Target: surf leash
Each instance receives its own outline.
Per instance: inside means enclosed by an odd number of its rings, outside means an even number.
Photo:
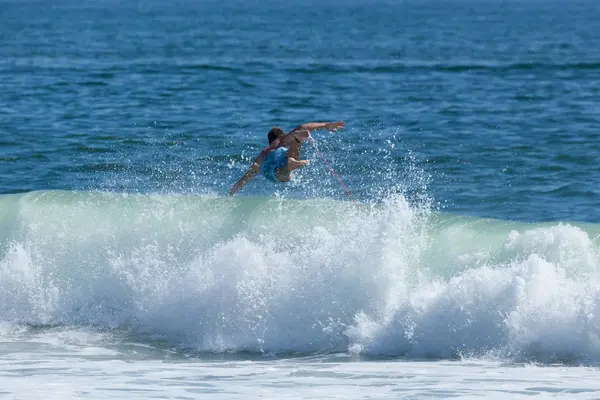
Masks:
[[[360,209],[359,205],[358,204],[354,199],[350,191],[345,185],[342,180],[337,174],[332,166],[320,151],[316,145],[312,137],[308,137],[312,145],[319,156],[324,162],[337,180],[338,180],[341,186],[346,193],[349,197],[351,201],[355,204],[358,209]]]

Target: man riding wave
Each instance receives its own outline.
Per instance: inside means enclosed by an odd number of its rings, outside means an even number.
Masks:
[[[268,134],[269,145],[263,149],[248,170],[230,190],[230,195],[237,193],[243,186],[254,178],[260,173],[266,178],[274,182],[288,182],[291,178],[291,172],[301,167],[309,164],[309,160],[300,160],[299,155],[303,142],[310,138],[310,131],[321,129],[326,129],[330,131],[335,131],[345,126],[345,122],[339,121],[337,122],[313,122],[301,125],[286,134],[281,128],[275,127],[270,130]]]

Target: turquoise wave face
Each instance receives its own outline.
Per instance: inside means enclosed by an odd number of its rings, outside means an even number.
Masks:
[[[362,204],[359,210],[351,203],[326,199],[293,201],[266,197],[225,198],[217,196],[175,195],[129,195],[109,193],[52,191],[0,196],[0,322],[13,326],[38,327],[74,326],[97,330],[112,330],[144,340],[160,340],[168,346],[210,352],[352,352],[369,355],[453,358],[463,356],[490,356],[520,360],[529,359],[544,361],[600,361],[598,307],[600,303],[599,244],[600,226],[593,224],[555,223],[535,224],[468,217],[434,212],[426,205],[411,205],[401,196],[393,196],[376,205]]]

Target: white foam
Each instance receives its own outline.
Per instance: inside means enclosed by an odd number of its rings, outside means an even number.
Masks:
[[[228,199],[193,197],[113,197],[71,200],[59,197],[60,202],[50,199],[47,206],[36,202],[21,209],[20,228],[12,236],[0,261],[1,322],[8,324],[68,325],[98,329],[122,329],[175,346],[207,351],[296,352],[346,351],[365,354],[405,355],[412,357],[497,357],[548,361],[599,360],[597,309],[600,284],[598,244],[586,228],[568,224],[521,224],[432,214],[427,207],[411,207],[402,196],[391,197],[381,205],[356,211],[351,204],[327,201],[290,202],[283,199]]]

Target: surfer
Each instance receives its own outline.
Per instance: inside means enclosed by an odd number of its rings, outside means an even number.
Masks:
[[[334,131],[345,126],[345,122],[340,121],[336,122],[313,122],[301,125],[286,134],[281,128],[277,127],[272,128],[268,134],[268,139],[269,145],[263,149],[248,170],[230,190],[230,195],[237,193],[243,186],[254,178],[260,173],[268,179],[274,182],[288,182],[291,178],[291,172],[301,167],[309,164],[309,160],[300,160],[299,155],[303,142],[310,138],[310,132],[314,130],[323,129]]]

